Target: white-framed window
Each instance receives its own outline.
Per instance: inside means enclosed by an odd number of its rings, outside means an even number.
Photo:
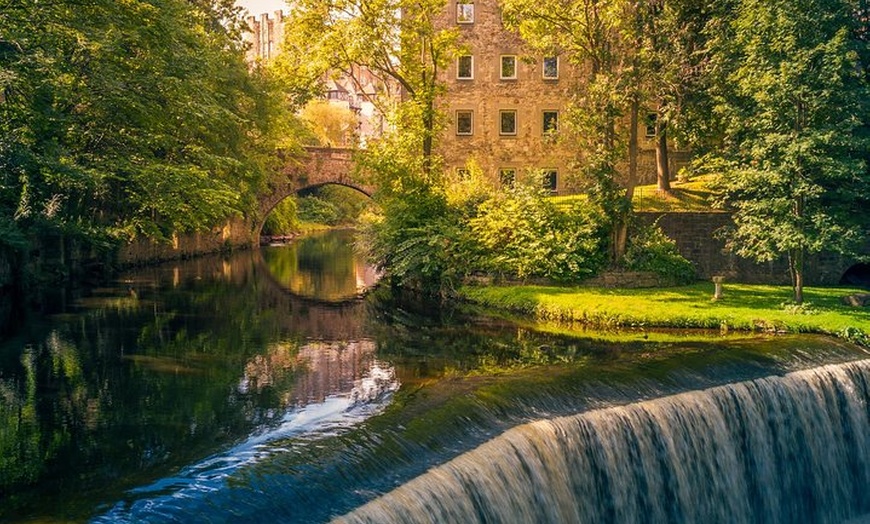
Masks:
[[[456,110],[456,134],[464,136],[473,135],[473,110]]]
[[[555,80],[559,78],[559,58],[556,56],[549,56],[543,58],[542,65],[542,75],[543,79],[548,80]]]
[[[542,114],[542,131],[544,135],[553,135],[558,131],[559,117],[559,112],[556,110],[544,110]]]
[[[500,78],[503,80],[513,80],[517,79],[517,57],[514,55],[502,55],[500,58]]]
[[[474,6],[473,2],[467,1],[458,1],[456,5],[456,20],[457,24],[472,24],[474,21]]]
[[[473,79],[474,59],[472,55],[462,55],[457,58],[457,79],[469,80]]]
[[[499,113],[499,131],[500,135],[517,135],[517,110],[501,110]]]
[[[558,171],[554,169],[546,169],[542,171],[542,187],[546,190],[548,190],[552,192],[556,192],[557,188],[558,176]]]
[[[515,184],[516,180],[516,168],[499,168],[499,181],[503,187],[511,187]]]

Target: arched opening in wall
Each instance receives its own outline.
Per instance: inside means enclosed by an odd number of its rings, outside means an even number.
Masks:
[[[353,228],[358,225],[361,217],[367,212],[376,208],[375,202],[368,194],[359,188],[333,183],[326,183],[306,187],[280,201],[268,212],[259,233],[261,244],[284,243],[308,231],[335,228]]]
[[[840,281],[840,285],[860,286],[870,288],[870,264],[866,263],[858,263],[849,268],[843,275]]]
[[[359,249],[357,232],[352,230],[359,224],[361,216],[375,206],[374,201],[360,190],[332,183],[303,189],[279,202],[269,214],[261,230],[259,254],[266,271],[278,285],[294,295],[319,302],[339,302],[354,300],[377,283],[381,276],[380,271],[369,263],[363,250]]]

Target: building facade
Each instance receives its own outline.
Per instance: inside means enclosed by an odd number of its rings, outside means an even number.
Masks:
[[[273,12],[274,18],[268,13],[264,13],[257,16],[250,16],[245,19],[249,30],[243,34],[243,40],[248,45],[246,56],[248,62],[253,63],[259,60],[265,61],[274,58],[280,52],[280,48],[284,35],[284,14],[282,10]]]
[[[459,172],[477,166],[489,177],[506,184],[525,177],[540,176],[543,185],[558,194],[569,191],[566,175],[575,153],[567,143],[559,140],[559,128],[577,80],[574,68],[559,56],[544,56],[532,52],[516,34],[505,30],[496,0],[459,1],[451,0],[441,23],[460,29],[459,45],[465,50],[445,72],[446,94],[438,105],[447,115],[449,123],[439,144],[439,154],[443,155],[445,168]]]
[[[382,135],[387,126],[385,118],[375,103],[376,98],[398,91],[397,87],[389,86],[365,68],[354,67],[351,75],[335,74],[328,74],[323,80],[324,91],[323,98],[333,105],[350,110],[356,115],[357,125],[353,135],[359,146],[364,147],[368,139]],[[265,62],[273,59],[280,54],[285,32],[286,19],[283,10],[278,10],[271,14],[265,13],[258,16],[250,16],[246,18],[248,29],[243,35],[243,40],[247,45],[246,58],[248,63]],[[353,144],[340,144],[345,147]]]
[[[561,129],[570,101],[582,84],[582,71],[560,55],[545,56],[530,49],[517,34],[504,28],[498,0],[450,0],[441,22],[446,27],[456,27],[460,32],[459,44],[465,50],[446,71],[444,78],[447,90],[439,106],[447,115],[449,124],[439,144],[439,153],[443,156],[446,168],[461,173],[476,164],[488,176],[505,184],[523,177],[540,176],[543,186],[558,194],[572,193],[579,189],[578,182],[572,178],[572,166],[580,156],[577,143]],[[638,174],[641,183],[654,183],[656,179],[655,136],[654,115],[649,115],[639,123],[639,145]],[[672,175],[689,157],[683,152],[671,151],[670,162]]]

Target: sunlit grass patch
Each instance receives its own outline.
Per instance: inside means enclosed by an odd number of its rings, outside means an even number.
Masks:
[[[713,287],[712,283],[699,283],[688,286],[653,289],[608,289],[584,287],[517,286],[513,287],[466,287],[461,290],[461,295],[473,303],[522,313],[536,318],[580,323],[597,327],[650,327],[728,329],[755,331],[809,332],[835,334],[851,328],[870,334],[870,310],[847,307],[840,302],[841,297],[859,290],[846,288],[805,288],[805,305],[800,307],[790,306],[791,288],[784,286],[726,284],[723,300],[712,301]]]
[[[702,176],[683,182],[676,180],[671,182],[671,191],[666,193],[658,190],[655,184],[639,186],[635,188],[633,203],[634,210],[638,212],[700,212],[715,211],[712,205],[712,200],[715,195],[709,187],[711,176]],[[567,195],[551,197],[552,202],[562,209],[568,209],[576,202],[586,202],[588,199],[587,195]]]

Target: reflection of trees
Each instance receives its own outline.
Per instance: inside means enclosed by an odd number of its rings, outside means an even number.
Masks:
[[[32,482],[38,479],[41,469],[41,464],[39,460],[41,436],[36,417],[36,382],[32,348],[22,354],[21,363],[25,371],[25,385],[20,389],[14,381],[0,378],[0,495],[4,494],[10,486]]]
[[[305,237],[288,246],[264,250],[263,254],[267,267],[276,280],[292,292],[298,295],[323,300],[340,300],[355,296],[361,291],[361,284],[373,285],[377,277],[370,271],[366,271],[366,265],[360,256],[355,253],[352,246],[352,233],[348,231],[331,231]]]
[[[316,358],[310,346],[300,358],[300,335],[322,327],[360,333],[360,305],[321,309],[299,302],[260,278],[249,253],[228,259],[201,259],[173,267],[163,266],[131,274],[119,288],[100,291],[83,301],[84,313],[58,315],[47,334],[36,324],[23,328],[20,338],[0,346],[0,503],[0,520],[48,510],[68,516],[95,506],[81,500],[117,500],[124,489],[167,474],[251,433],[255,428],[276,423],[287,406],[329,391],[294,386]],[[240,388],[243,379],[256,376],[256,387]],[[363,357],[343,351],[339,359]]]

